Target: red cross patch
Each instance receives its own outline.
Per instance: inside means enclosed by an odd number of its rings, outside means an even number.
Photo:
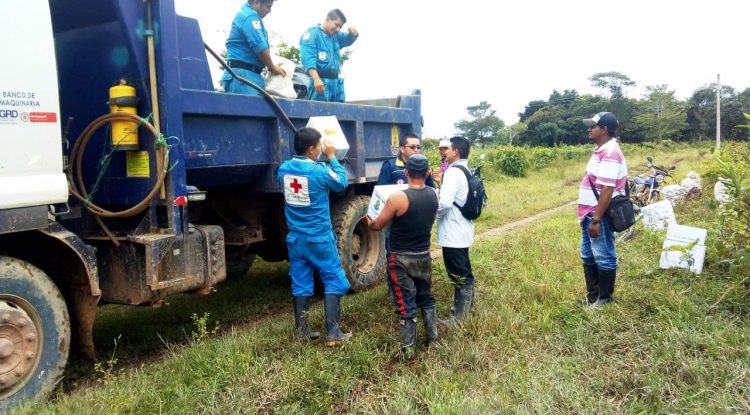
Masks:
[[[310,200],[308,182],[308,178],[303,176],[289,175],[284,175],[284,192],[286,203],[295,206],[310,206]]]

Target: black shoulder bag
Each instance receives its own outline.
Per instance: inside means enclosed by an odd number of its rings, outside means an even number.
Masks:
[[[629,187],[626,183],[626,195],[617,195],[612,197],[608,208],[605,215],[612,229],[616,232],[621,232],[631,227],[635,222],[635,213],[633,204],[630,198]],[[599,200],[599,194],[590,176],[588,178],[593,192],[597,200]]]

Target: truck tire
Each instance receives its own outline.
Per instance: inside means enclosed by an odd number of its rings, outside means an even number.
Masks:
[[[364,289],[376,283],[383,274],[385,265],[385,248],[384,235],[379,231],[374,231],[368,228],[367,224],[366,215],[369,203],[369,196],[349,196],[334,202],[331,215],[334,232],[337,238],[337,245],[341,261],[353,291],[358,291]]]
[[[5,256],[0,256],[0,414],[26,401],[44,398],[51,392],[62,374],[67,361],[70,344],[70,322],[65,302],[59,290],[45,273],[36,267],[24,261]]]
[[[226,259],[226,272],[229,277],[241,277],[246,275],[250,270],[255,261],[257,255],[247,252],[243,254],[228,255]]]

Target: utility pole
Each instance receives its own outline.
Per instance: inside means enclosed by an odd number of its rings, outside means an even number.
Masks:
[[[716,100],[716,150],[720,149],[721,144],[720,131],[720,97],[721,91],[720,74],[717,74]]]

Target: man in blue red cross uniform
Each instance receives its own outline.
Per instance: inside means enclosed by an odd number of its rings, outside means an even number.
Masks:
[[[286,75],[285,71],[280,67],[272,62],[269,48],[268,35],[262,19],[271,12],[274,0],[248,0],[239,10],[232,23],[230,33],[226,42],[228,64],[236,74],[262,88],[266,86],[261,73],[266,66],[271,73],[282,76]],[[225,71],[221,79],[225,92],[253,95],[259,95],[258,91],[250,86],[234,78],[229,72]]]
[[[315,339],[321,334],[310,330],[307,317],[308,303],[314,288],[313,270],[318,270],[324,286],[324,302],[327,333],[326,344],[333,346],[351,338],[351,333],[343,333],[340,328],[340,298],[348,292],[350,286],[340,261],[330,218],[329,191],[338,192],[345,190],[348,184],[346,172],[335,157],[335,148],[332,142],[321,143],[321,134],[313,128],[302,128],[296,132],[294,146],[297,155],[292,159],[282,162],[278,172],[278,183],[282,188],[285,200],[285,215],[289,232],[286,239],[289,256],[296,329],[295,337],[299,340]],[[330,167],[319,161],[325,143],[325,154],[330,161]]]
[[[308,87],[308,98],[312,100],[334,102],[345,102],[344,80],[339,75],[341,64],[340,50],[354,43],[358,37],[358,31],[350,24],[346,33],[341,32],[342,26],[348,21],[340,9],[333,9],[327,15],[323,23],[310,28],[304,32],[300,40],[300,58],[305,70],[310,76]]]

